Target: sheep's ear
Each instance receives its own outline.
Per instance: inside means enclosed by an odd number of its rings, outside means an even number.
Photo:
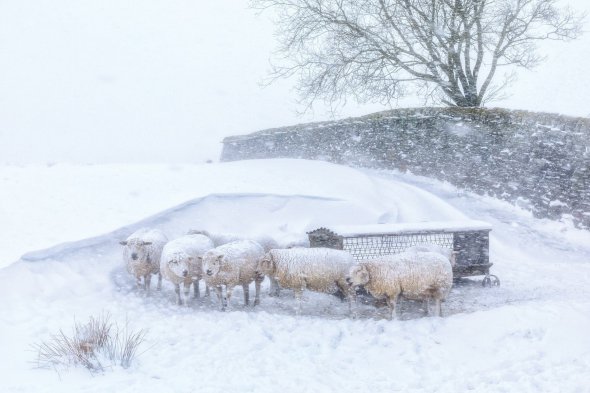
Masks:
[[[120,241],[119,244],[125,246],[129,243],[126,241]]]
[[[223,259],[224,255],[223,254],[219,254],[221,255],[218,255],[216,259],[219,261],[221,261]]]
[[[143,245],[151,245],[152,244],[151,240],[150,242],[143,242]]]

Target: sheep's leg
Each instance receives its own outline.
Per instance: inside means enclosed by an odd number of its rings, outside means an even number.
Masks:
[[[434,302],[434,306],[435,316],[441,317],[442,315],[441,300],[439,299],[435,299]]]
[[[199,279],[197,279],[193,282],[194,290],[194,298],[199,300],[200,296]]]
[[[357,318],[358,314],[358,306],[356,296],[356,292],[354,288],[355,287],[351,287],[343,291],[345,292],[343,293],[347,294],[349,313],[349,315],[353,318]],[[354,306],[353,308],[353,304],[354,302]]]
[[[255,297],[254,306],[259,305],[260,303],[260,296],[261,284],[262,280],[256,279],[255,282]]]
[[[137,277],[136,275],[136,280],[137,290],[142,289],[142,277],[138,275]]]
[[[386,299],[387,304],[389,307],[390,314],[389,316],[389,320],[395,319],[397,318],[396,314],[396,310],[397,297],[391,297],[387,296]]]
[[[210,297],[210,290],[209,286],[205,283],[206,288],[205,293],[205,297]]]
[[[229,285],[226,285],[226,306],[229,310],[230,306],[231,298],[233,290],[233,286]]]
[[[148,295],[149,295],[150,291],[151,277],[151,273],[149,273],[144,276],[145,289]]]
[[[300,316],[302,309],[302,296],[303,292],[306,288],[306,283],[305,279],[301,279],[301,284],[299,288],[295,288],[294,291],[296,299],[297,297],[298,303],[298,308],[296,314]]]
[[[297,288],[299,289],[294,289],[294,294],[298,304],[296,310],[296,315],[300,315],[302,310],[302,298],[303,288]]]
[[[242,287],[243,287],[244,305],[247,306],[249,305],[249,285],[247,284],[243,284]]]
[[[158,277],[157,290],[160,291],[162,286],[162,277],[161,273],[158,273]]]
[[[347,300],[348,304],[348,310],[349,314],[352,318],[356,318],[356,295],[355,291],[353,287],[345,286],[340,285],[336,280],[335,284],[339,291],[341,291],[344,297],[341,301]],[[353,310],[352,303],[354,299],[355,305],[355,309],[353,313]]]
[[[273,297],[277,297],[279,296],[280,288],[278,282],[275,277],[269,276],[270,284],[269,296]]]
[[[306,281],[303,277],[303,279],[301,279],[301,288],[299,294],[298,310],[297,315],[300,315],[302,310],[302,301],[303,293],[306,289]],[[295,294],[297,297],[297,292]]]
[[[188,302],[190,291],[191,282],[189,281],[184,281],[183,285],[184,301],[185,305],[189,306],[189,300]]]
[[[180,294],[180,286],[179,284],[175,284],[176,301],[178,305],[182,305],[182,300]]]
[[[222,311],[225,310],[225,306],[223,297],[222,292],[222,287],[220,286],[216,286],[215,288],[218,299],[220,303],[220,307]]]

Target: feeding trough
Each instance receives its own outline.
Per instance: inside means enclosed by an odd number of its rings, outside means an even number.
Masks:
[[[453,269],[454,278],[459,278],[484,275],[483,286],[499,285],[499,279],[494,275],[490,275],[490,268],[493,264],[489,261],[489,234],[492,228],[490,224],[480,221],[468,220],[470,221],[452,221],[386,224],[324,227],[308,232],[310,247],[325,247],[349,251],[357,261],[403,252],[413,246],[428,244],[433,244],[456,252],[456,263]]]

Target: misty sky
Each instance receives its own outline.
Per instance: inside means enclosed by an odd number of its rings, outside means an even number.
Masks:
[[[247,7],[247,0],[219,0],[208,2],[181,0],[51,0],[9,0],[0,2],[0,163],[103,162],[198,162],[219,157],[221,139],[227,135],[247,133],[261,129],[330,118],[330,113],[320,105],[303,117],[297,115],[298,106],[289,81],[282,81],[264,89],[259,85],[267,74],[274,44],[273,27],[267,16],[258,16]],[[511,89],[512,96],[491,106],[554,112],[578,116],[590,116],[590,33],[572,43],[551,43],[542,45],[548,60],[532,72],[520,71],[518,80]],[[350,103],[339,112],[338,117],[360,115],[389,108],[378,105],[360,106]],[[590,3],[585,0],[563,1],[579,9],[590,12]],[[421,105],[419,100],[410,99],[399,102],[399,106]]]

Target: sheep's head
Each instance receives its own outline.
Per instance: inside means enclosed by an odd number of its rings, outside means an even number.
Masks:
[[[135,261],[140,260],[146,260],[148,256],[148,250],[145,248],[153,243],[151,242],[147,242],[140,239],[128,239],[130,240],[122,241],[119,243],[125,247],[125,251],[130,258]]]
[[[271,254],[268,253],[258,260],[256,268],[256,274],[260,279],[266,275],[273,275],[276,266],[273,259]]]
[[[207,276],[212,276],[216,275],[220,271],[223,261],[224,255],[213,250],[207,252],[203,257],[202,262],[203,260],[203,270]]]
[[[366,285],[370,279],[369,273],[366,267],[362,265],[356,265],[351,268],[347,277],[346,278],[347,283],[351,286],[357,286]]]
[[[178,252],[180,253],[175,253],[169,256],[166,262],[168,269],[173,272],[176,276],[181,277],[187,277],[190,271],[189,264],[193,263],[194,258],[182,252]]]

